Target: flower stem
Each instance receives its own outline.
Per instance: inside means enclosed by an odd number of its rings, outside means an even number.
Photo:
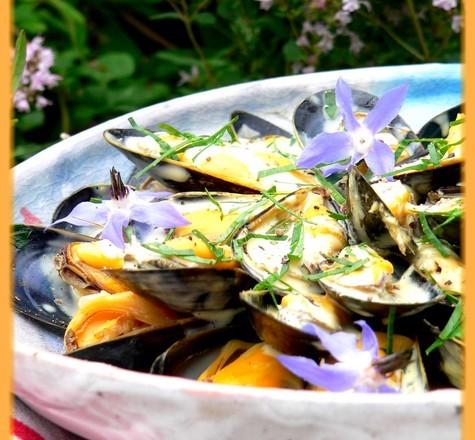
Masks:
[[[424,56],[425,61],[429,61],[430,57],[428,49],[420,23],[419,19],[416,13],[413,0],[406,0],[407,5],[410,17],[412,21]]]
[[[393,350],[393,343],[394,327],[396,310],[395,306],[390,306],[389,309],[387,321],[387,341],[386,354],[388,355],[392,354]]]
[[[383,30],[398,44],[405,50],[410,53],[418,59],[424,62],[424,56],[416,49],[407,43],[402,39],[378,18],[377,17],[363,12],[360,9],[358,12],[364,17],[369,20],[373,22],[376,26],[378,26]]]

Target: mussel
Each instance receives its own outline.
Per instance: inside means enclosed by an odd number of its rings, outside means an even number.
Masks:
[[[278,291],[272,292],[264,290],[250,290],[239,293],[241,300],[245,305],[250,315],[254,328],[261,339],[268,344],[283,353],[303,355],[314,355],[325,350],[319,344],[318,338],[301,330],[305,323],[314,323],[330,331],[339,331],[348,326],[350,322],[348,313],[332,301],[329,297],[321,295],[288,295]]]
[[[282,198],[278,203],[254,217],[243,228],[234,241],[235,252],[242,256],[242,264],[249,274],[259,281],[273,280],[273,284],[277,289],[305,293],[317,293],[321,292],[317,284],[307,280],[306,276],[316,270],[321,262],[332,256],[336,256],[347,243],[350,237],[349,225],[345,222],[338,220],[338,209],[328,198],[325,191],[319,188],[298,191]]]
[[[251,125],[252,116],[247,114],[247,122],[260,137],[249,139],[238,137],[228,142],[214,137],[193,136],[175,131],[173,135],[166,132],[158,132],[151,136],[138,129],[108,129],[104,134],[105,140],[121,151],[138,166],[147,169],[150,175],[172,189],[179,191],[190,191],[207,189],[213,191],[228,191],[238,193],[255,193],[276,186],[279,191],[292,192],[302,186],[316,185],[316,181],[313,176],[303,171],[296,170],[293,161],[301,152],[300,146],[288,136],[288,133],[263,120],[255,119]],[[242,132],[242,125],[236,131]]]
[[[90,241],[91,238],[63,230],[52,228],[45,230],[44,226],[35,226],[15,225],[15,280],[14,303],[16,311],[49,325],[62,328],[66,328],[77,309],[77,297],[70,286],[59,277],[54,266],[54,259],[58,252],[70,241],[79,240]]]
[[[414,314],[444,299],[445,295],[442,291],[417,272],[414,267],[396,255],[384,258],[368,245],[362,244],[347,247],[343,249],[337,259],[322,266],[324,276],[319,281],[325,292],[349,310],[360,315],[369,317],[376,316],[387,317],[392,306],[398,315],[407,315]]]

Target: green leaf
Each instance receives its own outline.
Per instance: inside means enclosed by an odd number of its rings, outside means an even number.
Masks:
[[[336,187],[335,185],[331,183],[328,179],[325,178],[320,170],[316,168],[314,168],[314,172],[316,177],[320,184],[330,192],[333,198],[338,204],[343,205],[346,203],[346,198],[340,192]]]
[[[304,226],[303,221],[299,221],[294,224],[291,240],[290,249],[288,256],[291,261],[297,260],[301,259],[303,254],[304,238]]]
[[[325,113],[328,117],[330,119],[334,119],[338,111],[338,109],[336,103],[336,96],[334,91],[328,90],[324,92],[324,106],[323,108]]]
[[[16,224],[13,228],[13,237],[14,245],[17,250],[21,250],[22,249],[28,244],[30,235],[31,235],[32,231],[31,229],[24,225]]]
[[[293,62],[302,61],[300,60],[304,59],[304,54],[300,47],[298,46],[294,40],[289,40],[284,46],[282,50],[286,61]]]
[[[454,338],[462,338],[463,310],[462,301],[459,300],[445,326],[437,338],[426,350],[426,355],[427,355],[444,344],[447,341]]]
[[[109,52],[97,58],[97,62],[99,70],[106,81],[110,81],[120,79],[131,77],[135,71],[135,60],[130,54],[121,52]]]
[[[222,222],[224,215],[221,205],[211,194],[207,189],[206,186],[204,189],[206,193],[208,198],[212,204],[216,206],[220,213],[220,219]]]
[[[20,84],[20,83],[25,65],[26,57],[26,51],[27,41],[24,30],[21,30],[16,41],[15,48],[15,54],[13,63],[13,67],[12,88],[14,94]]]
[[[297,167],[296,166],[292,164],[288,164],[283,166],[272,168],[265,169],[258,172],[258,179],[269,176],[286,172],[292,171],[297,169]]]
[[[207,12],[203,12],[198,14],[193,18],[193,22],[195,22],[203,26],[210,26],[215,25],[217,21],[215,17],[212,13]]]
[[[427,241],[431,243],[439,252],[442,256],[446,257],[449,255],[449,251],[445,245],[438,238],[431,229],[429,225],[425,214],[419,211],[418,215],[422,228],[425,237]]]
[[[179,14],[175,12],[163,12],[165,13],[156,14],[149,17],[150,20],[181,20],[181,18]]]
[[[45,113],[41,110],[35,110],[29,113],[19,115],[19,120],[17,124],[17,128],[22,131],[25,132],[32,130],[39,127],[43,125],[45,120]]]

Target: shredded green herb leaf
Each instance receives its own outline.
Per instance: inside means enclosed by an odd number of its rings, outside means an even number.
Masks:
[[[447,341],[451,339],[460,339],[464,336],[462,335],[463,329],[463,310],[462,301],[459,300],[445,326],[434,342],[426,349],[425,353],[427,355],[444,344]]]
[[[297,170],[296,166],[292,164],[282,166],[273,168],[269,168],[264,170],[259,171],[258,174],[257,178],[260,179],[269,176],[273,175],[287,172],[295,170]]]
[[[204,188],[208,198],[213,205],[216,206],[220,213],[220,220],[223,220],[224,216],[224,214],[221,205],[211,194],[207,189],[208,188]]]
[[[394,306],[390,306],[389,309],[387,324],[387,342],[386,353],[387,355],[392,354],[393,350],[393,344],[394,328],[396,313],[396,307]]]
[[[418,215],[422,228],[425,239],[433,245],[439,252],[442,256],[446,257],[450,254],[447,248],[439,239],[434,233],[431,229],[429,225],[425,214],[419,211]]]
[[[314,168],[314,172],[317,179],[321,185],[327,189],[331,194],[334,200],[340,205],[344,205],[346,202],[346,198],[340,192],[336,187],[336,186],[323,176],[322,172],[317,168]]]
[[[343,267],[338,268],[320,272],[311,275],[307,275],[305,278],[311,281],[317,281],[325,277],[343,274],[347,274],[360,269],[368,262],[368,258],[360,260],[353,263],[344,265]]]

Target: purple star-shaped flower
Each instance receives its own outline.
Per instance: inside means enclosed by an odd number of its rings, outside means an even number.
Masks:
[[[155,200],[167,197],[172,194],[167,192],[135,191],[124,185],[120,179],[120,175],[113,168],[111,172],[112,188],[112,200],[104,200],[100,203],[84,202],[80,203],[66,216],[55,221],[51,226],[60,222],[66,222],[78,226],[98,225],[103,227],[101,238],[108,240],[120,249],[124,249],[124,228],[128,226],[131,221],[142,223],[151,226],[165,228],[173,228],[191,223],[168,201],[151,202]]]
[[[343,332],[338,332],[331,334],[313,324],[304,325],[303,330],[318,337],[323,345],[338,362],[334,364],[321,363],[319,366],[314,360],[299,356],[279,355],[277,358],[282,365],[294,374],[313,385],[321,387],[331,391],[340,391],[353,390],[363,392],[398,392],[387,384],[385,377],[374,366],[374,361],[378,359],[378,343],[376,335],[369,325],[363,320],[355,321],[362,329],[362,349],[357,349],[357,339],[354,334]]]
[[[393,170],[395,163],[394,153],[388,145],[376,138],[376,134],[388,125],[398,114],[401,108],[407,92],[408,86],[404,85],[390,90],[381,97],[367,115],[364,121],[358,122],[352,110],[352,95],[351,88],[343,79],[339,78],[336,87],[336,103],[343,116],[346,131],[331,133],[322,132],[307,144],[297,162],[297,167],[310,168],[320,164],[333,164],[323,168],[322,170],[326,176],[338,171],[343,171],[363,159],[374,174],[379,175],[386,174]],[[349,159],[347,164],[336,163]]]

